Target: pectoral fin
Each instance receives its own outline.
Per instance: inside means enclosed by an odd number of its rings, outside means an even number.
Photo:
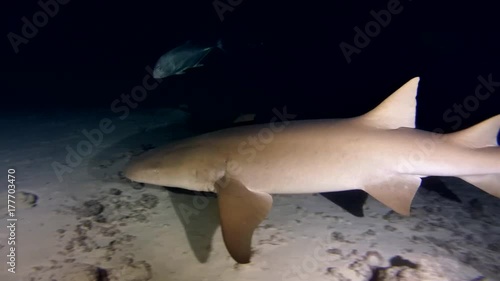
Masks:
[[[364,190],[376,199],[393,210],[402,215],[409,215],[411,203],[421,183],[421,177],[410,175],[398,175],[384,181],[365,186]]]
[[[224,242],[230,255],[239,263],[249,263],[251,254],[251,242],[253,233],[255,229],[267,215],[272,206],[272,199],[271,195],[261,192],[249,190],[239,181],[225,176],[216,182],[215,186],[218,196],[220,220]]]

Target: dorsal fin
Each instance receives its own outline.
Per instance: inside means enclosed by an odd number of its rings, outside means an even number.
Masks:
[[[387,129],[395,129],[403,127],[415,128],[416,103],[416,99],[419,77],[415,77],[402,86],[375,108],[369,112],[359,117],[365,123],[370,126]]]
[[[448,134],[448,137],[453,141],[460,144],[473,148],[480,148],[494,146],[498,146],[497,140],[497,136],[500,129],[500,115],[497,115],[466,129],[453,133]]]

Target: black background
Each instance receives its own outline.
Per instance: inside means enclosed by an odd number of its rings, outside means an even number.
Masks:
[[[418,101],[417,126],[430,130],[439,127],[447,131],[462,129],[500,113],[500,87],[474,111],[459,125],[443,118],[443,113],[473,94],[478,83],[477,77],[492,75],[493,81],[500,81],[500,26],[497,22],[498,12],[494,5],[481,2],[463,2],[401,1],[402,12],[392,16],[390,23],[380,31],[360,53],[351,56],[352,60],[349,64],[338,45],[342,42],[354,45],[354,27],[364,28],[373,18],[369,11],[387,9],[388,1],[281,1],[277,2],[244,0],[231,11],[224,12],[222,22],[214,6],[214,1],[120,1],[72,0],[60,8],[28,43],[19,45],[19,51],[16,55],[6,35],[11,32],[21,35],[23,15],[32,21],[33,14],[41,9],[37,1],[10,2],[5,8],[7,23],[3,44],[5,57],[2,64],[2,106],[4,112],[28,110],[47,112],[62,109],[107,107],[123,93],[129,93],[147,74],[144,67],[152,66],[163,53],[189,39],[223,40],[227,51],[210,57],[207,67],[182,76],[172,77],[162,82],[139,107],[161,106],[168,107],[187,102],[195,114],[217,116],[217,112],[232,111],[269,113],[272,108],[285,106],[300,119],[348,117],[366,112],[412,77],[421,76]]]

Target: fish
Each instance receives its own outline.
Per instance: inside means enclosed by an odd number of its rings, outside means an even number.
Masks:
[[[254,121],[256,116],[256,114],[254,113],[249,113],[247,114],[240,114],[237,118],[233,120],[233,124],[241,123],[245,123]]]
[[[500,198],[500,149],[497,142],[497,137],[500,127],[500,114],[464,130],[443,134],[421,130],[415,127],[416,104],[419,76],[407,82],[373,109],[362,115],[350,118],[334,119],[293,120],[291,113],[277,111],[276,115],[270,123],[229,128],[200,135],[170,143],[145,153],[130,161],[125,168],[124,175],[131,180],[155,185],[170,186],[196,191],[216,193],[223,240],[230,255],[237,263],[249,263],[251,258],[251,241],[254,230],[267,216],[272,206],[272,194],[293,194],[356,190],[362,190],[396,212],[406,216],[410,215],[410,206],[423,178],[430,176],[443,176],[458,177],[495,196]]]
[[[153,70],[153,77],[156,79],[162,79],[171,76],[184,74],[186,70],[205,66],[201,63],[209,53],[216,49],[224,50],[222,45],[222,41],[218,40],[215,46],[209,46],[193,42],[190,40],[170,50],[159,58]]]

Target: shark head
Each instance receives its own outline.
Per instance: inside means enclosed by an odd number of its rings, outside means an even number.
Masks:
[[[208,152],[203,146],[191,145],[184,146],[175,145],[173,146],[149,151],[132,160],[125,169],[124,174],[127,178],[133,181],[163,186],[176,187],[192,190],[200,191],[212,191],[214,182],[224,175],[225,160],[218,157],[210,157],[214,153]],[[215,169],[206,170],[206,166],[215,167]]]

